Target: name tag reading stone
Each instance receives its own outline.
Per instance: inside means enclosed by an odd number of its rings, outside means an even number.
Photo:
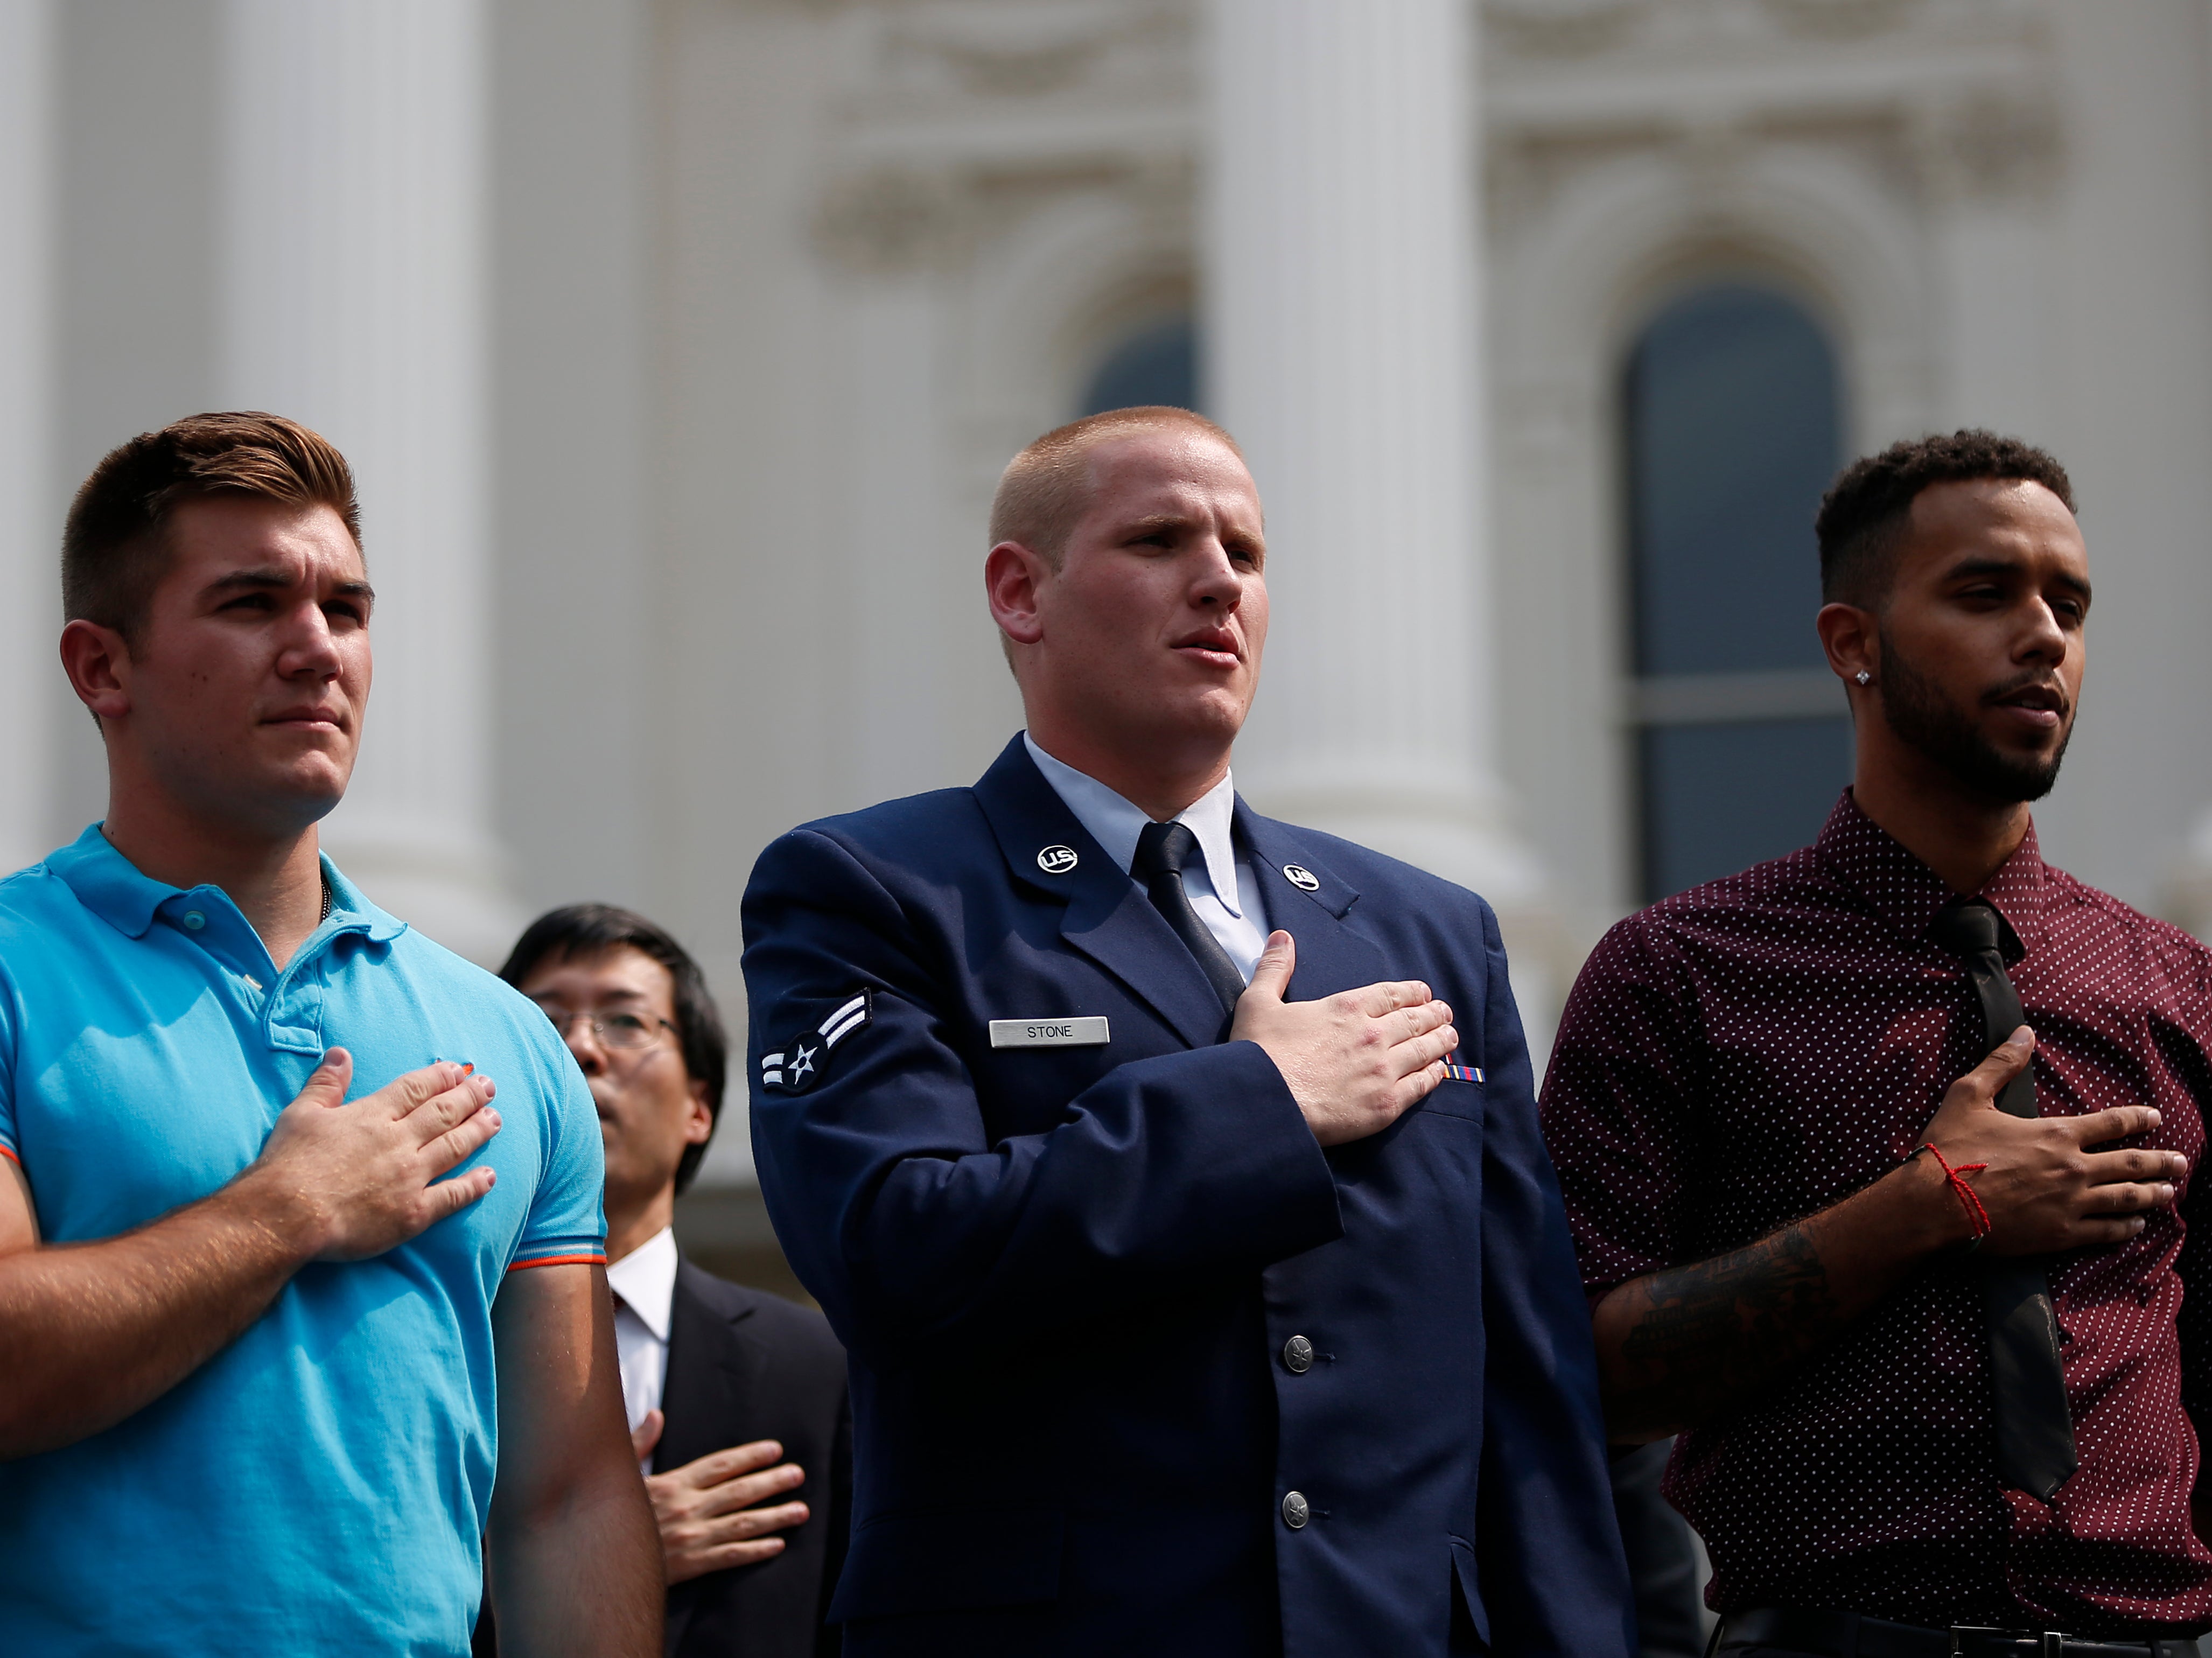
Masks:
[[[1103,1045],[1109,1042],[1109,1019],[1102,1015],[1055,1019],[995,1019],[989,1023],[991,1047],[1000,1048]]]

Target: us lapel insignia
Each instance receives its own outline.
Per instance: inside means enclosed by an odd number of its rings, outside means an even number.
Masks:
[[[826,1072],[832,1053],[842,1043],[869,1023],[872,1011],[872,991],[864,989],[835,1009],[828,1017],[779,1045],[775,1051],[763,1054],[760,1061],[762,1085],[768,1090],[790,1094],[804,1093],[816,1085]]]
[[[1317,890],[1321,884],[1319,878],[1304,866],[1295,864],[1285,864],[1281,870],[1285,879],[1302,890],[1310,892]]]
[[[1073,848],[1063,844],[1054,844],[1045,847],[1037,853],[1036,861],[1041,870],[1049,875],[1064,875],[1073,871],[1078,865],[1079,857]]]

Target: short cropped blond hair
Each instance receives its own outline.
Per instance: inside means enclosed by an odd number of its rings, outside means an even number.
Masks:
[[[1107,441],[1136,432],[1180,428],[1213,438],[1242,458],[1241,449],[1225,430],[1193,410],[1172,406],[1134,406],[1096,414],[1053,429],[1032,441],[1007,465],[996,488],[989,519],[990,544],[1016,542],[1040,556],[1055,570],[1060,567],[1072,531],[1090,503],[1089,459],[1093,451]]]

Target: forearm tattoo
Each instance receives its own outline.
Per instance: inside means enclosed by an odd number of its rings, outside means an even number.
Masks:
[[[1620,1424],[1681,1423],[1705,1419],[1774,1376],[1820,1345],[1835,1327],[1839,1310],[1820,1254],[1802,1224],[1796,1224],[1742,1248],[1713,1259],[1657,1272],[1641,1281],[1644,1306],[1620,1342],[1620,1364],[1607,1402]]]

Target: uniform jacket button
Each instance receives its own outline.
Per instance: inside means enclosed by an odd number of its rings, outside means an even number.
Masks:
[[[1302,1492],[1293,1490],[1285,1494],[1281,1503],[1281,1513],[1285,1524],[1291,1529],[1300,1529],[1306,1526],[1310,1516],[1310,1504]]]
[[[1283,1363],[1291,1373],[1303,1375],[1311,1368],[1314,1356],[1314,1348],[1310,1339],[1300,1333],[1288,1339],[1282,1350]]]

